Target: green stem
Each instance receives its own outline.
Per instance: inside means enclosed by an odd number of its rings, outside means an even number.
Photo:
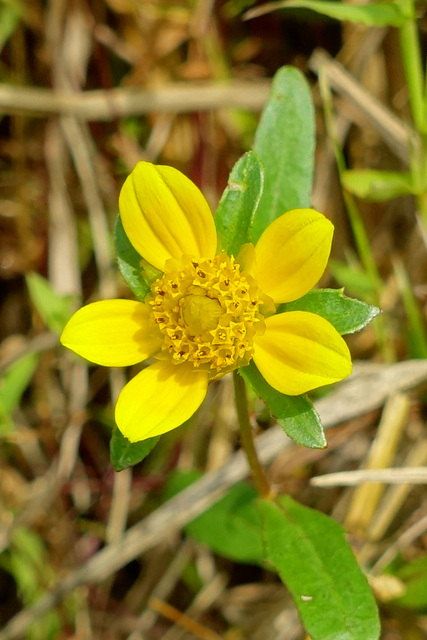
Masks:
[[[408,90],[414,124],[418,132],[422,133],[426,131],[426,116],[424,98],[424,78],[418,29],[416,20],[415,9],[413,0],[401,0],[401,8],[408,17],[407,22],[400,28],[399,32],[401,53]]]
[[[400,48],[414,124],[421,141],[421,146],[416,141],[410,146],[411,166],[411,172],[417,200],[417,205],[424,228],[425,233],[427,229],[427,74],[427,69],[423,72],[423,67],[416,12],[414,0],[400,0],[400,8],[407,17],[407,22],[399,29]]]
[[[383,286],[371,248],[368,235],[354,198],[348,193],[343,190],[343,194],[349,219],[350,224],[359,255],[364,268],[371,282],[375,297],[374,303],[378,305],[380,302],[381,293]]]
[[[264,471],[259,461],[256,450],[253,437],[252,428],[249,417],[247,397],[245,383],[242,377],[234,370],[233,375],[235,401],[240,430],[241,442],[243,448],[246,454],[256,489],[262,498],[271,498],[272,492]]]

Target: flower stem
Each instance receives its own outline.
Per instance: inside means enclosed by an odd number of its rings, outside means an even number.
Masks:
[[[426,133],[426,118],[424,98],[424,83],[420,44],[416,18],[415,4],[413,0],[400,0],[400,4],[402,11],[409,17],[399,31],[401,53],[408,90],[409,97],[414,123],[417,130],[420,134]]]
[[[242,377],[235,370],[233,374],[235,401],[241,437],[241,444],[246,454],[251,471],[254,484],[258,492],[262,498],[268,498],[272,496],[272,491],[264,471],[258,458],[254,442],[251,424],[249,418],[247,398],[245,383]]]

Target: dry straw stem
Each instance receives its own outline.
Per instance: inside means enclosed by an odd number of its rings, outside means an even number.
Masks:
[[[78,253],[78,245],[77,222],[73,208],[71,195],[68,190],[66,176],[68,168],[68,156],[66,152],[66,146],[57,120],[47,124],[44,151],[49,180],[48,193],[49,227],[49,242],[48,261],[49,279],[55,291],[59,294],[76,296],[81,295],[81,286]]]
[[[399,486],[391,486],[385,493],[375,516],[375,520],[371,524],[368,530],[368,538],[373,541],[381,539],[387,530],[391,522],[400,509],[404,504],[413,484],[423,483],[427,482],[427,468],[423,466],[427,464],[427,439],[422,435],[414,444],[400,469],[392,469],[396,477],[401,479],[401,483],[396,481]],[[405,475],[413,477],[406,477],[406,483],[404,477]],[[424,476],[424,482],[420,479]]]
[[[48,611],[79,586],[99,582],[109,577],[117,570],[166,539],[217,501],[230,487],[248,475],[248,464],[240,450],[221,469],[208,473],[197,482],[152,513],[145,519],[128,530],[118,544],[111,544],[94,555],[86,564],[71,572],[50,592],[45,594],[39,601],[16,615],[0,633],[0,640],[11,640],[23,636],[28,626]],[[401,362],[391,366],[367,363],[355,369],[354,375],[339,386],[328,396],[319,401],[316,406],[325,427],[330,427],[355,418],[382,406],[388,396],[414,388],[427,382],[427,359]],[[292,444],[279,427],[273,427],[256,439],[258,455],[262,464],[268,464]]]
[[[418,538],[426,533],[427,529],[427,515],[424,515],[408,528],[397,538],[395,542],[388,547],[384,553],[378,560],[372,568],[371,573],[374,575],[379,575],[394,559],[400,552],[407,548]]]
[[[387,400],[377,433],[370,449],[364,466],[366,470],[384,469],[390,465],[393,459],[408,418],[410,407],[410,400],[406,394],[391,395]],[[377,483],[368,485],[364,484],[356,489],[353,495],[345,522],[346,526],[352,530],[365,531],[371,520],[385,487]]]
[[[355,486],[367,483],[382,483],[402,485],[415,484],[423,484],[427,483],[427,467],[423,467],[419,468],[412,466],[410,467],[389,468],[366,470],[357,470],[345,472],[339,472],[313,477],[310,482],[314,486],[325,488],[340,486]]]
[[[356,109],[373,127],[393,152],[408,165],[410,146],[420,145],[417,133],[402,121],[364,88],[357,81],[340,63],[332,59],[324,50],[316,49],[309,60],[309,68],[317,74],[321,67],[325,72],[330,85],[339,95],[347,99]]]
[[[57,122],[48,125],[44,151],[49,178],[49,194],[48,198],[49,214],[49,280],[56,293],[78,297],[81,293],[81,287],[78,251],[77,227],[65,176],[67,171],[67,158],[65,142]],[[68,403],[70,420],[62,436],[57,471],[57,475],[63,482],[71,477],[77,460],[82,427],[86,417],[88,386],[88,374],[86,365],[80,361],[70,365],[64,377],[68,377]],[[48,495],[47,503],[53,502],[61,482],[53,485]]]
[[[23,113],[44,116],[50,114],[70,115],[83,120],[92,121],[109,121],[117,118],[154,112],[180,113],[220,109],[233,107],[257,111],[263,108],[270,92],[271,82],[263,79],[250,81],[236,80],[226,83],[192,82],[170,84],[150,90],[143,90],[135,88],[121,88],[109,90],[97,90],[73,93],[36,88],[28,88],[6,85],[0,86],[0,113]]]
[[[402,467],[386,470],[378,470],[373,473],[387,471],[393,474],[393,481],[381,478],[378,479],[391,484],[396,482],[397,486],[390,486],[384,494],[380,503],[367,529],[367,541],[360,550],[357,557],[362,564],[368,565],[373,557],[377,557],[378,547],[375,543],[383,538],[388,528],[404,504],[409,493],[415,484],[423,484],[427,482],[427,470],[424,466],[427,461],[427,440],[422,434],[414,443],[404,461]]]
[[[70,151],[80,182],[83,194],[87,207],[94,246],[94,253],[98,271],[100,295],[104,298],[112,297],[116,294],[115,275],[112,268],[113,260],[110,244],[110,234],[106,215],[99,190],[94,164],[95,159],[91,150],[90,137],[86,128],[74,117],[62,117],[59,122]]]

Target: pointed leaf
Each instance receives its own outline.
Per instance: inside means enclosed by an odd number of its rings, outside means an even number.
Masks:
[[[278,313],[289,311],[299,310],[311,312],[321,316],[330,322],[341,335],[345,335],[353,333],[362,329],[374,318],[382,311],[374,306],[365,303],[359,300],[343,296],[343,289],[314,289],[301,298],[295,301],[281,305],[278,309]]]
[[[307,396],[289,396],[282,394],[269,385],[262,376],[253,362],[248,366],[240,369],[241,376],[251,385],[255,392],[265,403],[287,435],[298,444],[311,448],[324,448],[327,444],[320,418]]]
[[[46,325],[53,333],[60,334],[72,313],[73,301],[73,296],[65,295],[61,295],[56,292],[49,281],[37,273],[33,272],[26,275],[26,281],[32,302]]]
[[[12,413],[18,405],[37,367],[40,358],[40,354],[29,353],[24,356],[9,366],[7,370],[3,373],[0,379],[0,434],[9,431],[13,428],[13,422],[11,418]]]
[[[113,466],[116,471],[120,471],[131,466],[133,466],[142,461],[152,450],[159,440],[160,436],[149,438],[140,442],[132,443],[124,437],[116,426],[113,431],[110,443],[110,455]]]
[[[330,260],[328,264],[328,269],[340,285],[347,289],[353,294],[366,299],[372,299],[375,295],[375,289],[372,280],[359,264],[357,264],[352,261],[348,264],[344,262],[336,260]]]
[[[249,240],[249,231],[252,226],[253,220],[263,189],[263,170],[260,161],[254,152],[250,151],[240,158],[234,166],[230,174],[227,186],[220,200],[215,217],[215,221],[219,238],[220,248],[229,255],[237,256],[241,246]]]
[[[256,242],[266,227],[276,218],[291,209],[309,207],[312,184],[315,136],[314,123],[314,113],[310,89],[302,73],[292,67],[284,67],[277,72],[273,80],[272,92],[262,115],[255,137],[254,150],[264,166],[265,177],[263,194],[254,218],[251,241]]]
[[[340,525],[323,514],[299,504],[286,495],[273,502],[259,500],[259,506],[262,520],[266,557],[276,568],[281,578],[292,594],[306,630],[313,640],[378,640],[380,632],[376,604],[367,582],[345,538],[344,532]]]
[[[385,171],[367,170],[347,170],[341,173],[341,178],[344,188],[355,196],[369,200],[380,202],[405,195],[410,195],[414,193],[414,189],[411,173]]]

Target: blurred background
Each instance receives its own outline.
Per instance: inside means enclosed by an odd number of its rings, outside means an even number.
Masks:
[[[4,625],[108,545],[120,541],[127,527],[154,513],[165,500],[165,489],[172,474],[219,469],[239,446],[229,378],[214,384],[207,402],[192,425],[166,435],[150,456],[133,469],[115,473],[108,459],[114,401],[128,373],[89,366],[61,348],[57,339],[67,318],[81,303],[103,298],[131,296],[115,265],[113,235],[120,186],[138,159],[176,166],[201,187],[214,211],[234,162],[253,144],[255,130],[275,72],[283,65],[292,65],[304,72],[312,90],[316,110],[317,144],[312,205],[333,220],[336,228],[331,265],[321,285],[345,288],[346,293],[382,308],[384,314],[364,331],[348,338],[354,358],[383,372],[402,361],[427,359],[426,308],[426,236],[421,200],[412,196],[406,182],[414,136],[397,28],[341,23],[302,9],[278,10],[250,18],[248,0],[171,0],[0,0],[0,341],[0,624]],[[64,600],[52,601],[42,616],[30,614],[18,633],[0,638],[136,640],[143,638],[305,639],[287,590],[263,566],[226,559],[190,535],[166,531],[155,547],[93,584],[82,577]],[[310,477],[325,473],[369,467],[426,465],[427,441],[425,434],[424,372],[387,414],[374,410],[333,429],[327,451],[306,451],[296,446],[269,469],[272,482],[305,504],[320,509],[345,525],[367,571],[389,551],[372,578],[381,607],[384,639],[427,639],[427,501],[421,483],[384,498],[385,485],[362,485],[361,491],[337,486],[326,490],[309,486]],[[363,187],[353,169],[389,170],[399,177],[392,184]],[[263,431],[271,422],[259,402],[252,398],[256,429]],[[427,13],[420,2],[418,24],[421,47],[427,44]],[[178,617],[184,610],[196,625],[190,629]],[[380,421],[380,444],[373,448]]]

